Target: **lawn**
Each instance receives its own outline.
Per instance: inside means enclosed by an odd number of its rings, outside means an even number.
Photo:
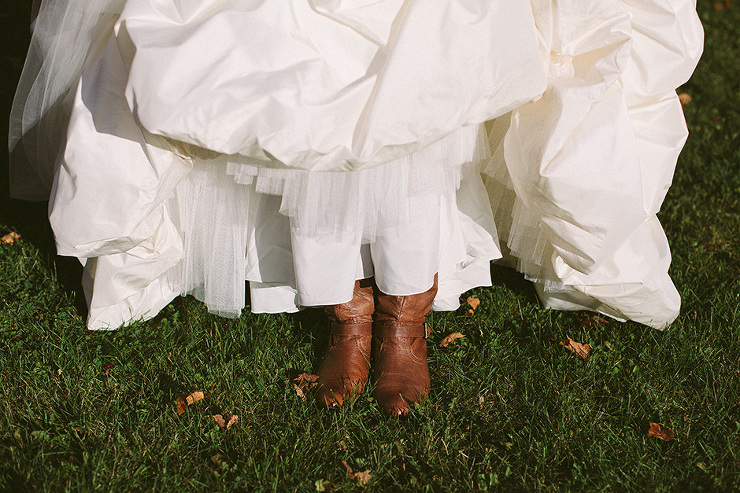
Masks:
[[[740,489],[740,70],[740,5],[704,3],[699,6],[707,37],[704,57],[691,81],[679,90],[692,96],[685,110],[691,134],[660,216],[673,250],[671,274],[684,300],[681,315],[666,333],[585,313],[545,311],[538,303],[532,287],[514,272],[494,266],[494,287],[467,293],[481,301],[477,310],[431,314],[430,359],[433,386],[430,398],[405,421],[385,419],[368,393],[338,412],[319,412],[308,391],[304,401],[291,380],[313,369],[321,344],[321,313],[310,309],[298,315],[244,315],[235,321],[214,317],[192,298],[179,298],[154,319],[104,334],[86,331],[76,260],[56,258],[43,204],[24,204],[7,198],[7,152],[0,156],[0,237],[13,230],[21,237],[0,247],[0,490],[273,490],[277,491],[396,490],[620,490],[687,491]],[[7,117],[27,42],[27,6],[0,6],[2,133],[7,131]],[[579,359],[559,343],[567,336],[593,347],[589,360]],[[675,436],[667,442],[647,434],[651,422],[672,429]],[[221,429],[213,415],[239,416],[228,429]],[[205,397],[186,407],[177,401],[198,391]],[[455,331],[466,335],[443,348],[439,342]]]

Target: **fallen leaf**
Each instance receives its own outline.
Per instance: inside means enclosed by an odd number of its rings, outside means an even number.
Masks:
[[[463,338],[466,336],[458,332],[455,332],[450,334],[443,339],[439,344],[440,347],[446,347],[452,342],[457,339]]]
[[[368,483],[370,479],[370,470],[366,470],[361,472],[353,472],[353,469],[348,465],[346,461],[342,460],[341,463],[342,467],[347,471],[349,479],[352,480],[359,480],[364,486]]]
[[[315,386],[318,382],[319,377],[320,376],[306,373],[302,373],[292,380],[302,387],[311,387]]]
[[[365,485],[369,482],[370,478],[370,470],[366,470],[361,472],[356,472],[352,474],[349,475],[351,480],[358,480],[364,485]]]
[[[686,106],[692,101],[692,97],[687,93],[682,93],[678,95],[678,97],[682,107]]]
[[[583,319],[580,325],[581,329],[586,330],[590,328],[595,327],[601,324],[609,324],[610,320],[603,317],[597,314],[591,314]]]
[[[217,414],[212,416],[218,425],[220,429],[224,430],[228,430],[230,427],[238,422],[238,415],[232,415],[224,414],[226,415]]]
[[[188,406],[192,405],[196,402],[204,399],[204,393],[201,391],[196,391],[186,397],[186,401]]]
[[[468,311],[468,314],[473,314],[480,304],[480,300],[481,299],[477,298],[470,297],[466,299],[467,304],[471,307]]]
[[[178,415],[182,415],[186,410],[188,405],[184,396],[181,395],[177,397],[177,409]]]
[[[646,435],[657,438],[663,441],[667,442],[673,439],[675,435],[674,431],[670,428],[664,425],[663,425],[657,423],[649,422],[650,427]]]
[[[731,7],[731,1],[729,0],[725,0],[723,1],[719,1],[715,2],[713,6],[714,10],[723,10],[723,9]]]
[[[0,238],[0,243],[4,244],[8,244],[13,245],[16,240],[20,238],[19,234],[15,232],[11,232],[6,234]]]
[[[303,391],[299,385],[295,383],[293,383],[293,388],[296,393],[301,399],[304,403],[307,399],[304,392]]]
[[[177,396],[177,410],[179,415],[183,414],[186,410],[188,406],[192,405],[196,402],[204,399],[204,394],[200,391],[196,391],[187,396],[181,395]]]
[[[567,335],[566,338],[562,340],[560,344],[573,353],[581,359],[587,360],[592,350],[591,346],[588,344],[582,344],[573,340]]]
[[[473,310],[477,309],[480,304],[480,298],[470,297],[466,300]]]
[[[302,373],[297,377],[293,379],[293,388],[296,393],[301,399],[302,401],[306,402],[306,392],[311,388],[317,385],[319,377],[316,375],[306,373]]]

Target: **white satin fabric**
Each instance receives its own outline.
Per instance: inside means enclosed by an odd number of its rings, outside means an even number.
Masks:
[[[667,274],[670,258],[667,242],[656,217],[687,134],[675,88],[688,79],[701,53],[703,39],[693,0],[583,0],[512,2],[501,0],[351,0],[238,1],[218,0],[140,0],[114,1],[71,0],[42,2],[30,55],[10,119],[14,194],[31,199],[51,192],[50,215],[60,254],[76,256],[86,263],[84,284],[90,305],[89,328],[114,328],[133,319],[152,317],[178,294],[192,293],[218,314],[237,317],[244,306],[244,279],[250,280],[252,311],[274,312],[349,301],[355,279],[374,275],[381,289],[394,295],[426,291],[437,271],[441,280],[435,309],[454,309],[463,290],[490,284],[489,261],[501,256],[497,241],[505,240],[512,264],[534,281],[546,306],[561,309],[588,309],[664,329],[677,315],[681,299]]]

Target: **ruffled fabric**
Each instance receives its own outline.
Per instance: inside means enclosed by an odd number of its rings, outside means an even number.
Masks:
[[[647,2],[601,2],[592,10],[557,8],[543,1],[537,12],[537,26],[551,26],[541,30],[550,52],[548,89],[539,100],[523,105],[491,126],[492,159],[487,168],[489,196],[501,198],[496,211],[500,234],[506,241],[518,269],[537,282],[545,305],[555,308],[596,310],[619,319],[630,319],[662,329],[677,317],[681,300],[667,273],[671,258],[667,242],[656,216],[671,181],[676,160],[688,134],[674,88],[688,80],[701,54],[702,30],[692,2]]]
[[[380,165],[422,149],[466,125],[478,124],[500,115],[539,95],[546,87],[531,8],[526,2],[438,0],[432,3],[421,0],[257,2],[212,0],[186,1],[179,0],[129,1],[125,4],[114,34],[128,65],[127,100],[136,118],[147,131],[229,155],[238,154],[265,161],[276,160],[288,167],[318,171],[349,171]]]
[[[76,87],[88,53],[98,41],[106,39],[126,0],[70,0],[64,1],[34,0],[33,13],[38,13],[33,22],[33,35],[10,115],[9,145],[11,162],[10,171],[10,189],[12,197],[27,200],[48,200],[54,177],[54,167],[64,146],[65,128],[70,115],[68,100],[70,94]]]
[[[44,0],[11,118],[11,174],[14,197],[41,198],[51,193],[50,216],[60,254],[75,256],[85,263],[84,285],[90,306],[89,328],[114,328],[135,319],[152,317],[177,294],[192,294],[221,316],[237,316],[245,306],[245,279],[250,281],[252,312],[275,312],[349,301],[355,279],[371,276],[391,295],[426,291],[437,272],[441,283],[434,309],[454,309],[463,290],[490,284],[489,262],[500,256],[499,239],[510,263],[535,282],[546,306],[559,309],[586,309],[664,329],[677,315],[681,299],[667,274],[671,252],[656,217],[687,134],[674,89],[691,75],[702,49],[702,33],[693,0],[666,0],[523,2],[446,0],[430,6],[420,0],[263,2],[160,0]]]

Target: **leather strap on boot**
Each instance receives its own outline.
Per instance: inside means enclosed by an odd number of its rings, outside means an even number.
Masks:
[[[425,399],[430,389],[430,381],[427,358],[425,318],[429,311],[437,291],[437,276],[435,275],[433,286],[427,292],[406,296],[391,296],[376,291],[375,321],[373,325],[374,386],[373,395],[383,411],[390,416],[406,416],[413,405]]]
[[[426,325],[403,325],[382,323],[380,322],[374,325],[373,336],[377,338],[402,337],[419,338],[426,338]]]
[[[350,323],[330,322],[329,332],[331,336],[365,336],[372,335],[372,322],[358,323]]]

